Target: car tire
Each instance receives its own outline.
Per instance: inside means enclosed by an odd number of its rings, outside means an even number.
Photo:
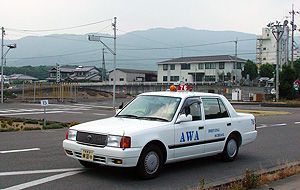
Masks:
[[[137,171],[140,178],[145,179],[150,179],[154,178],[158,176],[161,170],[163,164],[162,157],[163,159],[161,151],[158,146],[152,145],[151,145],[144,148],[140,156],[137,166]]]
[[[79,160],[80,164],[85,167],[88,168],[96,168],[100,165],[95,163],[82,160]]]
[[[230,135],[227,140],[223,151],[222,153],[222,157],[224,161],[231,161],[235,160],[238,154],[239,148],[239,144],[237,139],[234,135]]]

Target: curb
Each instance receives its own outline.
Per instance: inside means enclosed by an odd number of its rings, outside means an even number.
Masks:
[[[239,175],[235,177],[230,177],[230,178],[213,182],[205,184],[205,189],[210,188],[219,188],[225,185],[225,186],[230,184],[231,183],[239,181],[243,179],[244,177],[244,175]],[[282,165],[273,167],[259,170],[260,171],[255,171],[254,173],[258,175],[268,174],[269,173],[273,173],[282,170],[287,167],[298,166],[300,166],[300,161],[295,161]]]
[[[300,104],[282,104],[268,103],[261,103],[260,105],[263,107],[284,107],[299,108],[300,106]]]

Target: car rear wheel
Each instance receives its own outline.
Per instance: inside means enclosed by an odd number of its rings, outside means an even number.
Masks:
[[[138,162],[137,169],[139,176],[144,179],[150,179],[155,177],[159,174],[162,167],[163,162],[162,161],[162,155],[161,151],[157,146],[153,145],[151,146],[149,146],[145,147],[141,154],[141,155]]]
[[[222,153],[223,160],[226,161],[232,161],[236,159],[239,149],[239,145],[236,137],[232,135],[230,136],[229,136],[226,142],[224,149]]]
[[[95,168],[99,166],[100,165],[92,162],[91,162],[80,160],[79,159],[80,164],[85,167],[88,168]]]

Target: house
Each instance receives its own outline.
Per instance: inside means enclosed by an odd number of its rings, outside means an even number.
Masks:
[[[115,72],[116,74],[116,84],[118,85],[122,85],[127,83],[136,82],[156,82],[157,80],[157,72],[155,71],[143,70],[125,69],[120,68],[116,68]],[[114,76],[114,72],[113,70],[109,72],[109,83],[112,84],[113,84]]]
[[[38,78],[37,78],[30,76],[22,74],[13,74],[9,76],[8,79],[10,84],[19,84],[24,82],[25,83],[31,83],[38,80]]]
[[[213,83],[221,81],[237,81],[241,79],[242,75],[241,73],[244,67],[246,60],[233,56],[227,55],[217,55],[213,56],[204,56],[186,57],[182,57],[168,60],[164,61],[158,63],[158,70],[157,83],[173,83],[179,81],[183,81],[187,83]]]
[[[53,67],[49,72],[49,76],[46,80],[54,82],[58,80],[57,78],[59,78],[59,81],[80,82],[88,82],[86,81],[93,82],[100,81],[101,75],[101,71],[97,68],[94,66],[85,66],[87,67],[81,66],[79,66],[75,68],[64,67],[60,67],[59,70],[59,75],[58,77],[57,67]]]

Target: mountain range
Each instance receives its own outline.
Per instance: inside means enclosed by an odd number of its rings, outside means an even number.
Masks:
[[[164,61],[173,58],[189,56],[222,55],[235,55],[235,45],[234,40],[238,41],[237,46],[238,57],[253,60],[255,59],[256,45],[256,35],[254,34],[231,31],[219,31],[199,30],[183,27],[170,29],[162,28],[158,28],[140,31],[135,31],[117,35],[117,68],[124,68],[152,70],[157,70],[157,62]],[[34,66],[43,65],[54,65],[57,63],[61,65],[72,65],[93,66],[102,67],[102,50],[103,46],[100,42],[88,41],[88,34],[83,35],[65,34],[54,34],[43,36],[29,36],[11,41],[5,41],[5,43],[16,43],[18,48],[10,50],[7,56],[7,66],[21,66],[30,65]],[[107,48],[104,55],[107,69],[109,70],[113,68],[113,56]],[[103,38],[104,43],[113,49],[113,40],[108,38]],[[96,35],[109,36],[109,34],[94,34]]]

